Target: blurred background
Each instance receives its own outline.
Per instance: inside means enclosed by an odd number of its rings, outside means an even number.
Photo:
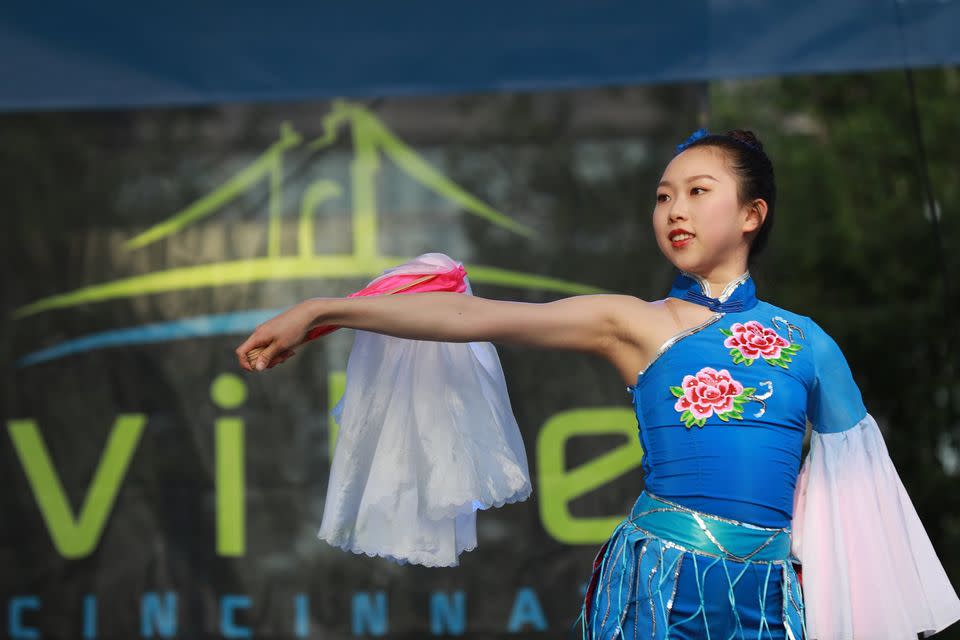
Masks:
[[[176,3],[151,12],[133,5],[3,7],[0,14],[0,192],[4,194],[0,411],[6,431],[0,443],[0,638],[571,637],[595,553],[643,488],[635,416],[615,369],[589,356],[497,345],[529,457],[534,494],[529,500],[478,514],[479,549],[464,554],[458,568],[427,569],[346,553],[317,539],[337,426],[329,413],[342,391],[353,330],[341,330],[303,347],[294,359],[262,376],[239,369],[233,350],[260,322],[307,297],[347,295],[387,268],[425,252],[440,251],[464,263],[477,296],[538,302],[586,293],[617,292],[654,300],[667,294],[674,272],[655,246],[650,223],[657,180],[679,143],[698,127],[753,129],[774,161],[780,194],[772,240],[753,272],[761,298],[816,319],[844,349],[869,410],[881,425],[892,458],[954,585],[960,587],[960,386],[957,369],[960,47],[953,35],[960,9],[955,0],[817,1],[794,7],[744,0],[703,0],[672,7],[613,2],[447,4],[243,7]],[[960,638],[952,627],[936,637]]]

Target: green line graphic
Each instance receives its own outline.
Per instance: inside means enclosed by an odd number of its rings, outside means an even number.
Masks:
[[[271,182],[269,206],[269,256],[279,255],[279,219],[281,212],[280,184],[282,180],[282,155],[285,151],[298,145],[302,139],[300,135],[293,131],[288,122],[282,124],[280,139],[276,142],[252,164],[213,192],[201,198],[190,206],[128,241],[124,247],[128,249],[137,249],[174,234],[192,223],[209,216],[235,197],[269,175]]]

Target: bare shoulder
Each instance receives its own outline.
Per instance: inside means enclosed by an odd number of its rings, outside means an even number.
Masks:
[[[671,314],[663,300],[648,301],[635,296],[620,294],[608,294],[603,296],[602,304],[607,307],[605,311],[611,321],[612,337],[603,355],[618,371],[626,384],[635,384],[638,373],[646,367],[664,333],[666,325],[671,324]]]
[[[646,343],[646,336],[656,334],[655,328],[665,316],[666,310],[662,300],[648,301],[635,296],[623,294],[609,294],[604,296],[609,307],[608,311],[613,319],[617,339],[622,342],[638,344]]]
[[[647,300],[626,294],[611,293],[593,295],[598,304],[602,305],[606,314],[613,322],[616,328],[617,338],[621,340],[634,340],[645,333],[645,328],[661,319],[666,311],[663,305],[663,300]]]
[[[664,343],[679,332],[702,323],[713,314],[708,308],[690,302],[671,298],[649,301],[628,295],[609,296],[610,312],[613,337],[604,355],[617,369],[627,384],[633,384],[640,372],[646,369]]]
[[[662,313],[662,301],[647,301],[638,297],[626,294],[589,294],[576,297],[576,300],[582,301],[590,305],[596,316],[604,318],[609,326],[614,338],[621,341],[633,341],[641,330]]]

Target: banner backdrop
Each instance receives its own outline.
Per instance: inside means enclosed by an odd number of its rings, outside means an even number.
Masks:
[[[0,192],[4,197],[0,413],[0,637],[21,639],[466,637],[471,638],[579,637],[573,628],[594,556],[643,488],[637,426],[624,382],[609,363],[583,354],[496,345],[531,466],[532,498],[478,514],[478,545],[454,568],[430,569],[344,552],[317,539],[338,426],[329,413],[342,392],[353,330],[341,329],[302,348],[292,360],[262,374],[241,370],[233,352],[258,323],[308,297],[347,295],[389,267],[436,250],[464,262],[477,296],[534,302],[605,291],[661,299],[672,281],[673,268],[659,253],[649,225],[658,181],[677,144],[694,129],[705,86],[674,85],[547,93],[162,109],[7,114],[0,117]],[[717,121],[757,129],[777,163],[778,224],[755,276],[761,297],[819,320],[843,348],[911,496],[950,574],[957,576],[960,463],[956,447],[958,390],[949,325],[958,296],[944,296],[910,140],[890,134],[888,123],[901,121],[902,77],[892,74],[714,86],[709,97]],[[945,234],[956,227],[956,135],[930,137],[931,171],[941,192]],[[955,72],[919,74],[933,131],[954,129]],[[956,272],[956,252],[945,253],[946,267]]]
[[[1,124],[11,152],[2,158],[9,208],[3,276],[4,445],[0,448],[3,510],[0,552],[6,633],[13,638],[294,637],[563,635],[573,627],[593,556],[642,488],[635,418],[624,386],[612,367],[584,355],[498,346],[528,453],[535,493],[529,501],[479,513],[479,549],[465,554],[459,568],[426,569],[343,552],[317,539],[337,426],[329,413],[342,391],[353,330],[344,329],[303,347],[290,362],[260,375],[240,370],[232,350],[261,322],[306,297],[347,295],[393,264],[437,250],[464,262],[477,295],[534,302],[596,291],[661,295],[671,278],[670,266],[659,257],[639,202],[652,201],[659,159],[691,123],[665,121],[671,112],[692,105],[695,91],[680,87],[664,98],[643,89],[553,95],[402,101],[373,105],[346,101],[301,105],[8,116]]]

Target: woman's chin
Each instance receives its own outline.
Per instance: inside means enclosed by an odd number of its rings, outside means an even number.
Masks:
[[[678,269],[690,273],[700,273],[705,266],[702,254],[697,251],[692,247],[688,245],[678,248],[671,246],[666,246],[658,245],[664,257]]]
[[[700,261],[696,259],[691,255],[685,254],[681,251],[672,251],[670,255],[667,255],[668,260],[678,269],[684,271],[692,273],[697,273],[700,266],[701,266]]]

